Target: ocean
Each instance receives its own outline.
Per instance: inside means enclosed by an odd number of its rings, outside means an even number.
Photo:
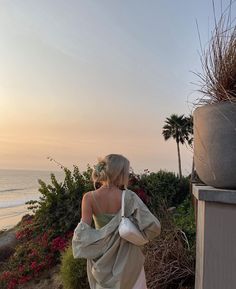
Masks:
[[[25,170],[16,170],[0,169],[0,230],[4,229],[8,229],[14,226],[21,220],[22,216],[28,213],[32,214],[31,210],[27,210],[27,205],[24,203],[30,200],[39,200],[41,194],[38,190],[40,186],[37,179],[42,179],[47,184],[51,183],[50,174],[54,173],[58,181],[63,181],[64,177],[64,173],[63,170],[59,171],[47,171]]]

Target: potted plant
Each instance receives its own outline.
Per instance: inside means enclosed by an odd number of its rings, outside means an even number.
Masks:
[[[227,9],[221,16],[218,22],[215,20],[215,26],[208,46],[202,53],[201,60],[203,73],[196,73],[200,78],[200,91],[202,96],[198,101],[198,107],[193,111],[194,135],[194,161],[197,173],[202,181],[206,184],[217,188],[236,189],[236,26],[231,20],[232,1]]]

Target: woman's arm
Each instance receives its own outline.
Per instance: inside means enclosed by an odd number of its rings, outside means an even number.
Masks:
[[[81,220],[89,225],[91,225],[92,221],[92,213],[91,200],[91,196],[90,192],[86,192],[88,193],[85,193],[82,199],[81,210]]]

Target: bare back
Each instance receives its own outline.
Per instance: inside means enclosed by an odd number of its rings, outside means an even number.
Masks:
[[[91,196],[90,197],[92,210],[94,215],[105,214],[116,214],[121,208],[121,204],[122,190],[121,190],[117,188],[106,188],[102,187],[98,189],[90,192]]]

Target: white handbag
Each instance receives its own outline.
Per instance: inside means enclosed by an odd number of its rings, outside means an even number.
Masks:
[[[138,246],[141,246],[148,242],[148,238],[147,240],[142,233],[137,227],[129,218],[125,217],[124,212],[124,206],[125,190],[123,190],[122,194],[122,198],[121,217],[122,217],[121,221],[119,225],[119,231],[120,237]]]

